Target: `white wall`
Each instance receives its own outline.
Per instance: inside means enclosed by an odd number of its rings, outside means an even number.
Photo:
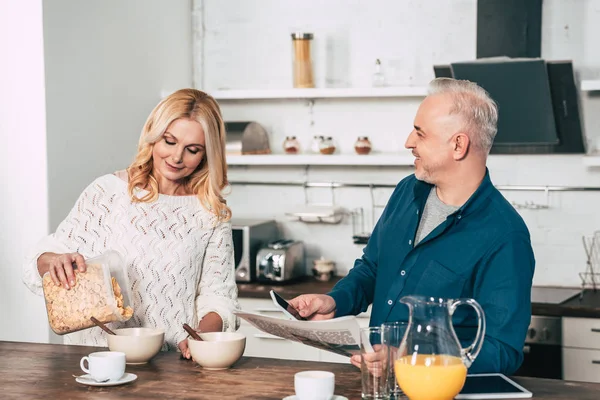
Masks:
[[[149,113],[161,98],[161,93],[192,86],[191,4],[189,0],[176,1],[160,0],[109,0],[99,1],[53,0],[44,2],[44,33],[46,73],[50,226],[52,231],[66,215],[85,186],[98,176],[124,168],[133,160],[140,132]]]
[[[291,31],[300,30],[314,32],[315,69],[317,86],[369,86],[375,58],[381,58],[388,83],[396,85],[424,85],[433,77],[432,64],[475,58],[476,40],[476,0],[376,0],[368,2],[335,0],[294,2],[262,1],[261,7],[239,0],[198,0],[194,2],[197,19],[195,26],[195,83],[206,90],[252,88],[291,88]],[[222,101],[221,105],[226,120],[256,120],[269,130],[272,151],[280,153],[284,136],[296,135],[306,150],[314,134],[332,135],[342,152],[350,152],[358,135],[369,135],[376,151],[401,151],[421,99],[316,100],[313,110],[300,100],[266,101]],[[585,257],[580,237],[600,228],[599,193],[568,193],[551,193],[549,210],[520,210],[530,229],[538,263],[535,278],[537,285],[577,286],[580,282],[577,272],[585,270]],[[362,246],[353,245],[351,220],[335,226],[305,224],[286,221],[284,214],[305,199],[301,187],[235,186],[229,199],[234,215],[270,217],[278,220],[286,236],[306,241],[311,259],[322,255],[337,261],[340,274],[345,273],[361,253]],[[597,43],[600,32],[600,0],[546,0],[544,4],[542,54],[545,59],[573,59],[578,75],[585,78],[600,78],[600,54]],[[600,171],[584,167],[580,156],[496,156],[489,161],[492,178],[497,185],[541,185],[600,186]],[[308,172],[309,181],[365,182],[395,183],[413,171],[409,168],[351,168],[311,167]],[[303,167],[232,167],[230,171],[230,180],[304,180]],[[600,97],[585,94],[582,99],[586,131],[591,144],[595,145],[600,134]],[[349,209],[362,206],[370,217],[371,203],[369,189],[341,189],[336,191],[336,202]],[[510,200],[544,202],[539,193],[504,192]],[[330,201],[328,189],[309,190],[310,201]],[[384,204],[391,191],[382,189],[375,191],[376,204]]]
[[[18,1],[0,0],[0,49],[3,61],[0,65],[0,124],[3,145],[0,160],[4,181],[0,203],[0,246],[0,266],[3,278],[0,282],[0,340],[11,340],[45,342],[60,340],[49,334],[43,299],[32,295],[21,282],[21,266],[25,250],[55,228],[68,212],[83,188],[99,175],[126,167],[135,154],[139,134],[148,114],[164,93],[192,85],[191,28],[191,2],[160,0],[109,0],[98,2],[71,0],[24,0]]]
[[[21,282],[21,267],[25,250],[48,232],[48,212],[44,74],[43,38],[42,25],[42,0],[23,0],[19,1],[1,0],[0,5],[0,52],[2,59],[0,66],[0,137],[2,144],[0,152],[0,169],[3,177],[0,199],[0,275],[0,340],[45,342],[49,339],[43,299],[33,295]]]

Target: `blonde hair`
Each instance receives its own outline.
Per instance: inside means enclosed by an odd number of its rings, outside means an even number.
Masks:
[[[465,80],[457,80],[450,78],[437,78],[429,83],[428,94],[450,94],[453,98],[454,103],[449,114],[457,114],[461,116],[465,122],[465,127],[474,146],[485,154],[488,154],[491,148],[497,132],[498,114],[498,106],[485,89],[473,82]]]
[[[153,174],[153,160],[152,155],[154,144],[162,139],[164,133],[172,122],[181,118],[195,120],[201,125],[205,135],[205,145],[206,149],[204,158],[195,171],[186,178],[185,186],[187,191],[196,195],[204,208],[216,215],[219,221],[228,221],[231,217],[231,212],[223,197],[223,191],[228,186],[227,175],[227,167],[225,155],[225,127],[218,103],[209,95],[201,91],[193,89],[181,89],[163,99],[151,112],[142,130],[138,145],[138,153],[129,168],[128,194],[133,202],[152,202],[158,199],[159,193],[158,183]],[[135,192],[136,188],[144,189],[149,192],[142,197],[136,197]]]

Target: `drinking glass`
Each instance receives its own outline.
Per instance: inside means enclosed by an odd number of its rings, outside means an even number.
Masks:
[[[384,341],[384,333],[388,328],[381,326],[376,327],[362,328],[360,332],[361,336],[361,343],[360,347],[361,353],[361,369],[362,391],[362,399],[377,400],[384,400],[390,399],[389,393],[388,382],[389,353]]]
[[[381,325],[385,328],[383,332],[383,343],[388,347],[388,378],[387,380],[390,399],[399,399],[406,398],[398,384],[395,374],[394,363],[397,357],[400,346],[409,322],[399,321],[397,322],[387,322]]]

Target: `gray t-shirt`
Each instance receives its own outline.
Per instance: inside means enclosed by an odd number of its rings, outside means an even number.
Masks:
[[[415,246],[439,225],[446,220],[448,216],[460,208],[460,207],[445,204],[437,197],[436,187],[433,187],[431,190],[426,202],[416,234],[415,241]]]

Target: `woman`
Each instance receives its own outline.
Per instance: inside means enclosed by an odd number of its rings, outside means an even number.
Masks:
[[[219,106],[213,98],[198,90],[182,89],[161,101],[147,119],[139,141],[137,156],[128,169],[100,177],[86,188],[69,214],[54,233],[42,240],[31,252],[24,267],[24,281],[33,292],[41,294],[41,277],[48,272],[55,283],[69,290],[75,283],[72,264],[76,264],[78,270],[85,272],[85,259],[114,249],[124,256],[133,298],[134,316],[124,325],[164,328],[167,347],[171,349],[178,347],[186,358],[190,358],[183,322],[193,324],[201,331],[237,330],[238,320],[232,312],[239,308],[234,273],[230,212],[221,193],[227,185],[227,169],[225,157],[225,129]],[[67,343],[106,346],[105,335],[99,328],[92,328],[65,336]]]

